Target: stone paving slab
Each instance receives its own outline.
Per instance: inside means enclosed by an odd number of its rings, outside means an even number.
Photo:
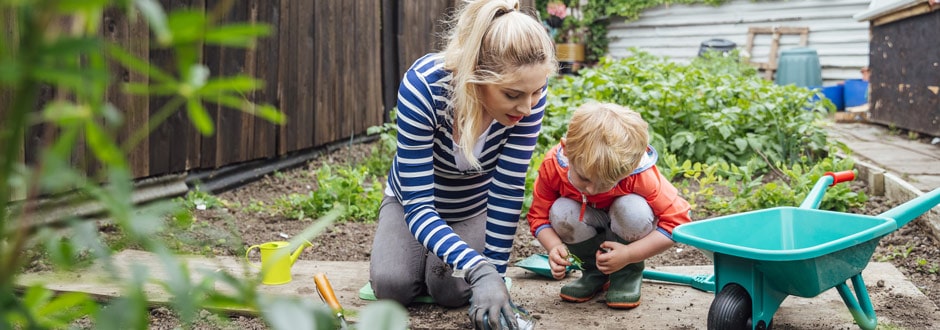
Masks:
[[[893,133],[885,126],[871,123],[851,122],[847,123],[833,123],[825,127],[830,137],[845,144],[851,151],[850,157],[854,159],[862,179],[868,182],[871,195],[883,195],[894,201],[903,202],[910,200],[924,193],[940,188],[940,144],[934,145],[908,139]],[[925,213],[924,217],[934,237],[940,239],[940,205]]]
[[[834,123],[827,127],[831,137],[846,144],[852,151],[852,155],[859,157],[903,178],[923,193],[940,187],[940,144],[933,145],[911,140],[891,133],[887,128],[876,124],[856,123]]]
[[[644,297],[640,307],[627,311],[609,310],[600,298],[581,304],[561,302],[557,295],[561,286],[577,276],[577,272],[565,280],[554,281],[517,267],[510,267],[508,275],[512,280],[511,292],[515,302],[528,309],[537,317],[537,329],[573,329],[579,327],[597,329],[620,328],[645,329],[704,329],[710,304],[714,294],[671,283],[645,281],[642,288]],[[276,286],[259,285],[261,293],[306,297],[319,301],[312,277],[319,272],[326,273],[343,307],[350,310],[359,310],[370,302],[358,298],[358,290],[366,283],[368,276],[368,262],[339,262],[298,260],[292,268],[293,282]],[[940,327],[940,310],[895,268],[891,264],[875,262],[869,264],[863,273],[876,313],[890,309],[903,312],[904,319],[913,318],[923,319],[921,324]],[[847,308],[835,290],[829,290],[813,298],[788,297],[775,314],[774,327],[780,329],[857,329]],[[29,274],[21,278],[19,284],[23,286],[39,283],[58,291],[80,291],[103,297],[117,296],[122,289],[104,275],[98,267],[78,273],[47,273]],[[203,271],[227,271],[237,274],[251,275],[257,273],[255,269],[246,265],[243,258],[225,257],[211,258],[193,257],[187,259],[191,274],[197,281]],[[115,264],[123,275],[134,264],[147,266],[155,278],[168,278],[155,255],[140,251],[126,250],[115,256]],[[688,267],[659,267],[659,271],[693,275],[710,274],[713,269],[708,266]],[[158,304],[167,302],[169,297],[156,283],[147,286],[148,295]],[[904,320],[893,319],[879,313],[879,324],[886,325],[906,324]],[[465,315],[466,307],[441,311],[446,314]]]

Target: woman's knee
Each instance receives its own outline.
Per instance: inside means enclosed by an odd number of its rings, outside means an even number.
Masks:
[[[371,285],[374,293],[377,299],[381,299],[392,300],[406,306],[413,302],[421,292],[421,283],[416,280],[400,274],[372,274]]]
[[[656,226],[656,220],[651,208],[643,196],[634,194],[630,194],[618,198],[614,201],[610,208],[609,214],[611,222],[611,228],[614,234],[627,241],[634,241],[646,236],[654,230]]]
[[[430,295],[438,305],[449,308],[454,308],[463,306],[468,304],[472,293],[469,287],[463,287],[450,285],[449,289],[443,286],[432,286],[429,290]]]

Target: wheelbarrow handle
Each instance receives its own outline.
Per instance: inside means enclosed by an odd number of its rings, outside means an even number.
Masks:
[[[855,179],[855,172],[852,170],[845,170],[847,171],[833,172],[828,172],[823,175],[827,176],[831,176],[833,178],[833,182],[830,185],[830,187],[836,184],[843,182],[851,181]]]
[[[818,180],[812,189],[807,195],[799,207],[803,209],[818,209],[826,189],[838,183],[854,180],[856,174],[851,169],[846,171],[834,172],[828,172],[818,179]]]
[[[914,199],[893,208],[879,215],[879,216],[894,219],[897,225],[897,228],[901,228],[911,221],[928,211],[940,203],[940,188],[937,188]]]

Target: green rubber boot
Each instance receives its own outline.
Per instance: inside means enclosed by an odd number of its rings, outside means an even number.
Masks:
[[[645,267],[645,261],[629,264],[619,271],[610,274],[610,285],[606,294],[606,298],[608,307],[618,309],[631,309],[640,305],[641,292],[642,274]]]
[[[569,252],[579,257],[582,261],[582,277],[563,286],[560,292],[560,296],[564,301],[580,303],[585,302],[591,299],[599,292],[600,292],[608,281],[608,276],[604,274],[597,268],[596,263],[595,253],[604,239],[604,235],[597,235],[585,241],[567,245]]]

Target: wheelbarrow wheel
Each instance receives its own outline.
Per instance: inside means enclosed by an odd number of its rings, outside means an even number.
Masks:
[[[742,286],[733,283],[726,286],[717,294],[710,307],[708,315],[707,326],[708,329],[735,329],[748,330],[753,328],[752,323],[752,303],[751,298],[748,293]],[[770,329],[770,324],[765,327],[762,322],[756,329]]]

